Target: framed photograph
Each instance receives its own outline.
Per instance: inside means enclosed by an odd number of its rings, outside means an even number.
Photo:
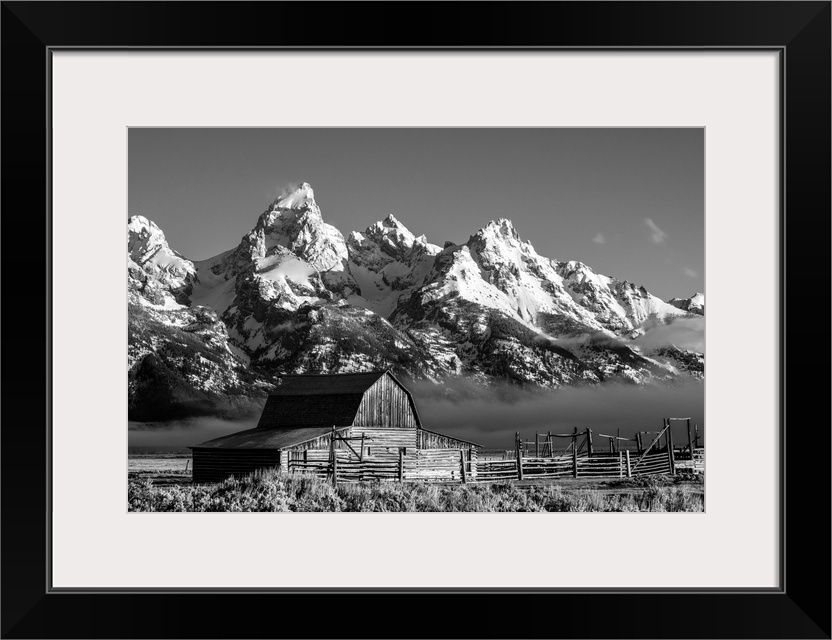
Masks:
[[[819,289],[830,267],[830,3],[184,3],[2,3],[5,320],[3,467],[3,637],[427,636],[435,633],[431,615],[410,616],[404,632],[319,614],[342,599],[402,606],[415,595],[433,606],[468,604],[491,613],[449,624],[452,636],[697,637],[830,637],[828,366],[828,293]],[[276,627],[270,616],[214,615],[240,603],[295,613]]]

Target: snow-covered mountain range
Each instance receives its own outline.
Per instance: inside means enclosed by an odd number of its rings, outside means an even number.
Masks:
[[[702,379],[705,360],[700,342],[689,343],[691,332],[704,332],[704,294],[665,302],[637,285],[600,274],[578,261],[561,262],[540,256],[506,218],[492,221],[462,244],[433,245],[391,216],[347,237],[324,220],[308,182],[283,191],[236,247],[206,261],[190,261],[169,246],[160,227],[140,215],[128,220],[129,349],[128,362],[131,419],[162,420],[200,414],[234,414],[258,409],[279,373],[356,371],[391,367],[405,377],[441,382],[458,375],[485,387],[501,382],[548,387],[619,380],[637,384],[669,384],[692,377]]]

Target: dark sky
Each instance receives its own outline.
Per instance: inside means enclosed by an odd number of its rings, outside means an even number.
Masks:
[[[345,233],[362,230],[391,212],[413,232],[441,246],[446,239],[460,244],[492,219],[511,218],[522,239],[529,240],[540,255],[560,260],[581,260],[598,272],[635,282],[662,298],[686,297],[704,289],[704,129],[561,129],[557,128],[319,129],[134,129],[129,130],[129,215],[144,215],[162,227],[172,248],[193,260],[205,259],[236,246],[281,189],[289,183],[310,182],[325,220]]]

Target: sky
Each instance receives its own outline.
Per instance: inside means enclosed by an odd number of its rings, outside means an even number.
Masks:
[[[562,261],[580,260],[599,273],[634,282],[662,298],[687,297],[704,290],[704,129],[696,128],[563,129],[559,128],[350,128],[255,128],[130,128],[128,136],[128,215],[144,215],[162,228],[171,247],[192,260],[203,260],[235,247],[281,190],[291,183],[310,182],[324,219],[347,236],[351,230],[361,231],[391,213],[413,232],[440,246],[447,240],[461,244],[491,220],[509,218],[522,239],[530,241],[540,255]]]

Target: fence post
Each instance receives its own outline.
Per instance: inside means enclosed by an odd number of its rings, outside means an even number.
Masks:
[[[573,456],[573,478],[578,478],[577,453],[577,427],[574,427],[573,430],[572,442]]]
[[[403,462],[404,452],[403,448],[399,448],[398,472],[398,479],[400,483],[403,482]]]
[[[688,446],[690,454],[691,461],[693,461],[694,455],[694,451],[692,435],[691,428],[691,422],[688,417],[687,424]]]
[[[637,432],[636,435],[637,447],[639,456],[641,456],[643,453],[642,432]]]
[[[623,465],[623,454],[619,449],[619,478],[623,477],[624,470]]]
[[[331,443],[330,443],[332,459],[333,482],[333,486],[337,486],[337,454],[335,446],[335,439],[336,435],[335,428],[333,425],[331,436]]]
[[[592,432],[590,428],[587,428],[586,433],[587,437],[588,451],[588,457],[592,459],[593,453]]]
[[[516,460],[517,464],[518,480],[523,480],[522,457],[521,446],[519,436],[519,432],[516,432]]]
[[[467,483],[466,472],[466,464],[464,450],[460,448],[459,452],[460,456],[461,470],[461,479],[463,484]]]
[[[668,455],[669,459],[670,471],[671,475],[675,475],[675,462],[673,450],[673,444],[671,423],[670,419],[667,419],[667,426],[666,437],[668,445]]]
[[[631,465],[630,460],[630,454],[629,450],[625,450],[626,465],[626,469],[627,477],[630,478],[632,477]]]

